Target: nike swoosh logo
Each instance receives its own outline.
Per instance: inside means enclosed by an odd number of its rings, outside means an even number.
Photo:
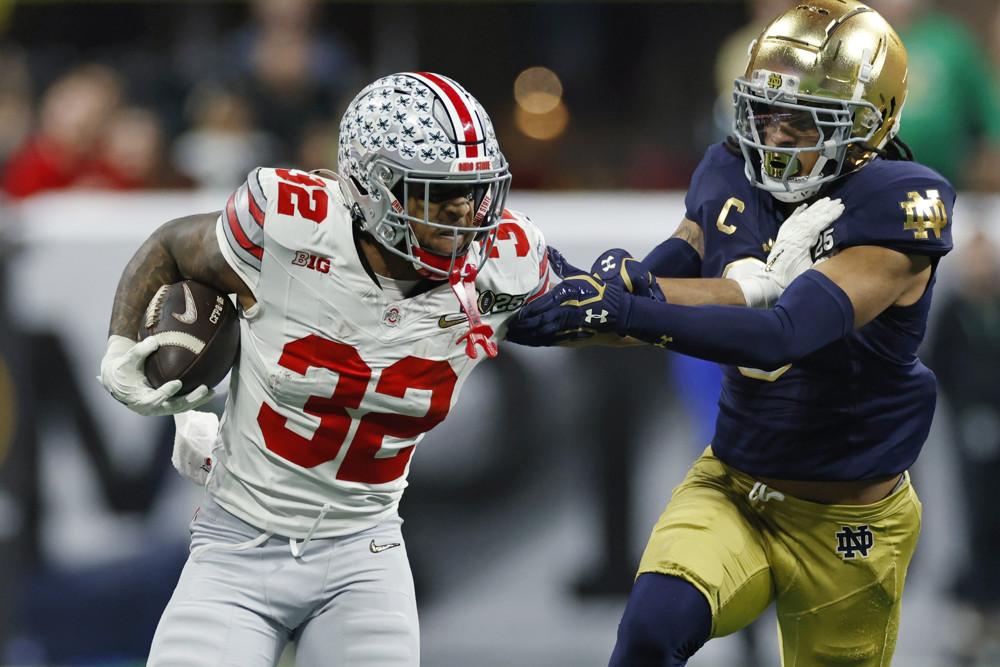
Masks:
[[[183,283],[182,287],[184,292],[185,302],[185,311],[182,313],[172,313],[173,317],[184,324],[191,325],[197,320],[197,310],[193,296],[188,285]]]
[[[439,318],[438,323],[439,328],[448,328],[460,324],[467,322],[468,318],[465,316],[460,316],[454,319],[450,318],[444,315]]]
[[[379,553],[388,549],[395,547],[400,546],[400,543],[389,543],[382,545],[377,545],[373,539],[370,543],[369,548],[372,553]]]

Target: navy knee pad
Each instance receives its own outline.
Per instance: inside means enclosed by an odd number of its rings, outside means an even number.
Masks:
[[[608,667],[682,667],[693,654],[708,640],[711,632],[711,609],[704,595],[692,584],[678,577],[654,573],[643,573],[636,579],[618,630],[617,641]]]

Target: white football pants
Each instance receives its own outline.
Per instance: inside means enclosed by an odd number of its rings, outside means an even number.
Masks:
[[[147,667],[274,667],[288,642],[296,641],[296,667],[416,667],[419,663],[419,633],[413,583],[398,516],[355,535],[311,540],[300,557],[293,557],[288,539],[272,535],[254,546],[233,550],[263,538],[261,531],[231,514],[208,499],[191,523],[192,551],[156,630]]]

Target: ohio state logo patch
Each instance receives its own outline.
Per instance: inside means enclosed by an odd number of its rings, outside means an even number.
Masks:
[[[394,327],[399,325],[402,318],[402,315],[398,307],[394,306],[390,306],[383,314],[383,324]]]

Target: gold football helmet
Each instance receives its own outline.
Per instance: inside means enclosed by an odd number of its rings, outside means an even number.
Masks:
[[[746,73],[734,81],[736,115],[733,130],[745,156],[747,177],[754,185],[768,191],[781,201],[797,202],[815,195],[822,185],[869,162],[897,132],[907,89],[907,54],[896,32],[878,13],[856,0],[807,0],[778,16],[751,46]],[[767,141],[768,128],[780,124],[786,142]],[[815,165],[806,174],[799,156],[817,154]]]

